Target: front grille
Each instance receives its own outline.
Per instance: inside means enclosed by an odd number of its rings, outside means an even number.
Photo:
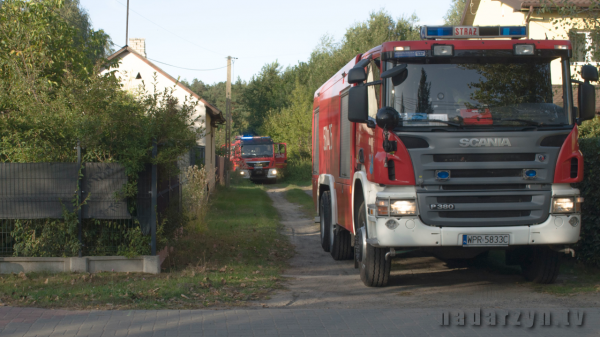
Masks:
[[[446,211],[438,212],[439,218],[470,218],[468,219],[477,218],[502,218],[521,217],[525,217],[530,215],[532,211],[526,210],[505,210],[499,211],[495,210],[493,211]]]
[[[246,164],[250,167],[255,167],[256,164],[261,164],[261,167],[267,167],[269,164],[269,162],[258,162],[256,163],[248,163]]]
[[[508,153],[504,154],[434,154],[433,157],[434,162],[501,162],[524,161],[535,161],[535,153]]]
[[[532,195],[499,195],[497,196],[437,196],[437,202],[443,204],[449,204],[472,203],[509,203],[532,202]]]
[[[523,173],[523,169],[460,169],[456,170],[451,170],[451,178],[487,178],[510,177],[520,177]]]
[[[522,190],[526,189],[526,184],[472,184],[468,185],[442,185],[442,190],[455,191],[480,190]]]
[[[452,192],[439,190],[435,192],[424,192],[418,194],[420,217],[425,224],[433,226],[446,227],[483,227],[506,226],[525,226],[543,222],[548,218],[551,199],[551,191],[547,190],[497,191],[456,191]]]

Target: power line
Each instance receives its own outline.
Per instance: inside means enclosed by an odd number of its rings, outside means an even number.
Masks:
[[[187,70],[196,71],[209,71],[221,69],[225,68],[228,66],[218,67],[220,68],[206,69],[196,69],[181,67],[173,65],[159,61],[154,59],[148,58],[146,56],[146,59],[151,60],[155,62],[169,66],[176,68]],[[118,49],[124,48],[124,46],[120,46],[111,41],[110,40],[111,45],[120,48]]]
[[[168,30],[160,25],[149,19],[132,9],[130,9],[130,10],[146,20],[152,23],[162,29],[179,38],[186,42],[187,42],[195,46],[205,50],[221,56],[225,56],[224,55],[218,52],[216,52],[207,48],[196,44],[190,41],[185,39],[178,35]],[[125,7],[128,7],[120,2],[120,1],[116,0],[114,1]]]
[[[149,58],[146,59],[169,66],[181,69],[195,71],[209,71],[221,69],[225,68],[228,66],[218,67],[220,68],[206,69],[195,69],[187,68],[176,66],[159,61]]]

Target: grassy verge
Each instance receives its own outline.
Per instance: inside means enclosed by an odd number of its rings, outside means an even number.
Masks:
[[[0,278],[0,299],[3,305],[54,308],[93,309],[124,309],[199,308],[215,306],[244,306],[248,301],[264,299],[273,289],[279,288],[280,274],[294,250],[286,238],[278,233],[279,217],[268,196],[260,186],[242,183],[229,189],[220,188],[211,200],[205,228],[185,231],[167,261],[168,268],[158,275],[103,272],[94,274],[83,274],[69,273],[53,274],[37,273],[5,275]]]
[[[285,197],[288,201],[292,203],[299,204],[304,213],[311,218],[316,216],[315,210],[312,197],[307,194],[304,190],[297,188],[293,188],[285,191]]]

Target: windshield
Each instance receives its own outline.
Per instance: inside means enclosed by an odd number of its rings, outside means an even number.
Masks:
[[[241,158],[262,157],[273,157],[273,144],[267,144],[255,145],[245,144],[247,145],[242,145],[241,150]]]
[[[388,80],[386,100],[389,106],[393,106],[402,115],[404,127],[436,126],[460,127],[493,126],[520,126],[524,125],[547,126],[567,125],[571,124],[562,103],[562,87],[558,85],[555,93],[552,86],[550,60],[530,59],[518,62],[477,63],[417,64],[407,64],[407,71],[393,80],[397,85],[392,85],[392,79]],[[388,69],[402,63],[398,62],[388,62]]]

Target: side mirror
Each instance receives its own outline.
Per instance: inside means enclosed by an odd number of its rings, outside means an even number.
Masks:
[[[581,77],[586,81],[598,81],[599,77],[597,68],[591,65],[583,65],[581,69]]]
[[[348,117],[349,121],[359,123],[366,123],[368,119],[368,95],[367,86],[363,85],[358,85],[350,88],[349,92],[348,103]]]
[[[583,121],[593,119],[596,115],[596,108],[595,87],[587,81],[579,84],[578,99],[579,121]],[[596,78],[598,76],[596,71]]]
[[[364,82],[367,78],[366,70],[362,67],[356,67],[351,69],[350,69],[348,73],[348,77],[347,81],[352,84],[356,83],[360,83]]]
[[[388,131],[393,129],[400,124],[401,120],[400,114],[392,107],[383,107],[377,111],[376,120],[377,125],[383,129]]]
[[[407,65],[406,64],[402,64],[390,69],[384,72],[379,76],[383,79],[388,78],[392,78],[393,85],[395,86],[399,85],[405,81],[408,75]]]

